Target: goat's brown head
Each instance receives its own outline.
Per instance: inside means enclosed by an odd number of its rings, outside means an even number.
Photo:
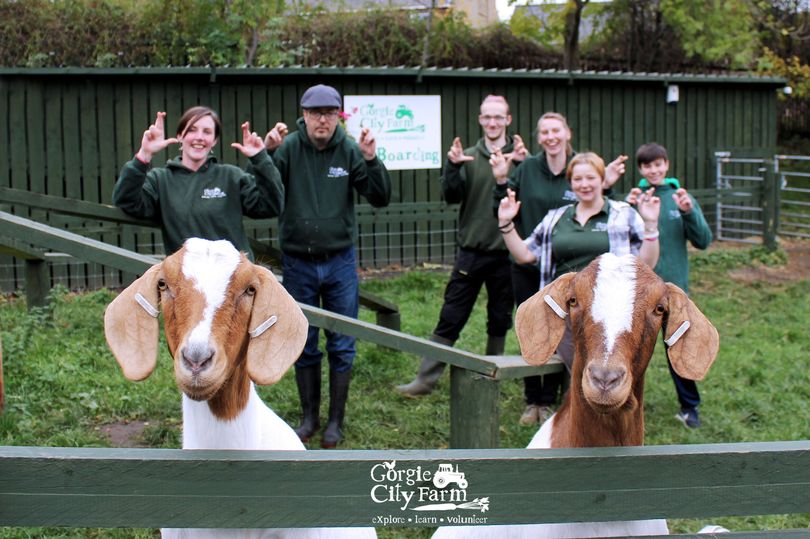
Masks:
[[[149,376],[156,365],[159,332],[157,307],[162,306],[166,340],[174,362],[175,378],[181,390],[194,400],[209,400],[238,369],[245,369],[252,380],[260,385],[276,383],[300,355],[305,341],[308,324],[301,310],[269,270],[252,263],[227,241],[209,241],[194,238],[187,240],[181,249],[150,269],[120,294],[107,308],[105,314],[105,334],[108,343],[127,379],[142,380]]]
[[[643,377],[654,348],[659,330],[663,327],[670,360],[676,372],[683,377],[694,380],[702,379],[715,359],[719,346],[719,337],[715,328],[680,288],[670,283],[664,283],[647,265],[630,255],[621,257],[606,253],[598,258],[582,271],[561,276],[521,305],[516,315],[516,330],[524,359],[530,364],[541,365],[548,361],[562,339],[566,324],[565,317],[570,317],[575,350],[571,382],[595,411],[605,413],[636,404],[634,389],[643,388]]]

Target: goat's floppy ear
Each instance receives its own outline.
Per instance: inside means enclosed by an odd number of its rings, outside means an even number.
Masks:
[[[147,378],[155,368],[158,352],[159,325],[156,310],[159,299],[157,284],[161,266],[157,263],[116,297],[106,308],[104,318],[105,337],[111,350],[127,379],[138,381]]]
[[[565,317],[568,313],[562,310],[567,304],[567,296],[571,280],[575,277],[576,273],[568,273],[561,276],[520,305],[516,314],[516,331],[524,360],[531,365],[542,365],[546,363],[555,351],[563,336],[565,329]],[[555,309],[560,308],[560,313]]]
[[[276,383],[299,357],[306,341],[308,329],[308,321],[294,300],[268,269],[256,265],[259,282],[254,299],[249,329],[251,334],[247,352],[247,366],[250,377],[256,384],[265,385]]]
[[[708,371],[715,359],[719,349],[719,334],[714,326],[680,288],[671,283],[667,283],[669,294],[669,311],[668,318],[664,331],[665,341],[675,339],[671,345],[668,341],[668,356],[673,368],[680,376],[692,380],[702,380]],[[685,321],[689,323],[688,328],[680,337],[674,335],[684,326]]]

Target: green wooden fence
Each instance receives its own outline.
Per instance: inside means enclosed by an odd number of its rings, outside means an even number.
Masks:
[[[478,525],[672,518],[712,518],[726,516],[810,513],[810,441],[764,443],[600,448],[555,450],[248,451],[0,447],[0,526],[127,527],[302,527],[327,526],[424,527],[466,522]],[[465,475],[466,488],[436,488],[431,481],[440,464],[449,464]],[[728,537],[807,537],[808,529],[734,533]]]
[[[247,119],[261,133],[280,120],[292,125],[299,114],[298,100],[305,87],[327,81],[345,94],[419,95],[441,95],[441,140],[447,147],[455,135],[469,145],[479,138],[478,106],[484,94],[497,93],[507,96],[514,119],[511,129],[533,142],[536,119],[544,112],[554,109],[567,115],[573,131],[575,148],[610,156],[633,153],[640,144],[654,139],[670,149],[672,172],[692,190],[714,186],[714,151],[756,149],[774,153],[776,142],[776,89],[784,85],[783,79],[731,76],[574,72],[539,70],[424,69],[420,68],[147,68],[107,69],[81,68],[47,69],[0,68],[0,186],[108,205],[119,167],[135,153],[142,134],[158,110],[167,110],[170,126],[187,107],[201,102],[218,109],[224,124],[223,143],[218,145],[217,156],[228,163],[241,163],[236,152],[226,143],[239,137],[238,126]],[[393,203],[387,210],[374,210],[360,203],[359,263],[369,267],[453,262],[457,207],[444,205],[439,196],[439,170],[394,171]],[[161,253],[160,237],[154,231],[128,227],[109,229],[92,220],[2,203],[0,209],[147,254]],[[74,289],[116,285],[117,272],[64,260],[51,264],[51,278]],[[11,291],[23,286],[23,262],[8,255],[0,257],[0,290]],[[264,243],[278,245],[273,221],[253,221],[250,234]],[[667,85],[678,84],[681,98],[675,105],[666,103]],[[617,190],[626,191],[638,178],[631,166]]]

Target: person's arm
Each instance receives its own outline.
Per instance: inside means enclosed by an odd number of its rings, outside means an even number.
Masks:
[[[284,187],[281,181],[281,176],[272,159],[267,153],[265,143],[256,132],[251,132],[249,122],[243,122],[242,127],[242,143],[235,142],[230,145],[239,151],[250,160],[249,172],[245,172],[240,179],[240,191],[242,210],[243,214],[252,218],[263,218],[276,217],[283,211],[284,203]]]
[[[466,177],[464,164],[474,160],[474,156],[465,154],[462,144],[459,137],[455,137],[447,156],[444,172],[441,178],[441,191],[443,199],[448,203],[459,203],[463,200],[466,190]]]
[[[529,249],[522,239],[517,231],[513,221],[519,212],[520,202],[515,200],[515,192],[509,189],[506,196],[500,201],[498,212],[499,231],[500,230],[507,248],[517,263],[525,264],[533,264],[537,262],[537,258]]]
[[[391,181],[389,173],[383,163],[376,155],[376,141],[368,128],[362,128],[357,144],[362,159],[357,160],[356,164],[352,166],[352,176],[351,180],[358,193],[367,199],[370,204],[375,207],[385,207],[390,203],[391,193]]]
[[[711,230],[706,220],[698,203],[685,189],[681,188],[672,195],[679,209],[684,225],[685,232],[687,240],[695,247],[699,249],[707,249],[713,238]]]
[[[660,199],[654,195],[654,187],[638,196],[637,205],[637,211],[643,221],[642,244],[639,250],[639,258],[651,268],[655,268],[659,258],[660,250],[658,225],[658,221],[660,213]]]

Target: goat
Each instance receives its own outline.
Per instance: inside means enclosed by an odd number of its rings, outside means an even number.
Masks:
[[[253,384],[275,384],[299,356],[305,343],[308,323],[299,307],[268,269],[252,263],[226,240],[212,241],[193,238],[186,241],[181,249],[152,267],[115,298],[106,309],[104,323],[107,342],[126,378],[137,381],[147,378],[156,366],[159,330],[157,304],[163,307],[166,342],[174,361],[175,380],[182,393],[183,429],[183,449],[248,449],[305,450],[304,446],[291,428],[260,400]],[[245,529],[162,529],[163,537],[330,537],[377,537],[373,528],[271,529]]]
[[[683,377],[699,380],[705,376],[719,349],[719,337],[716,329],[681,289],[670,283],[665,283],[646,265],[631,255],[620,257],[605,253],[580,272],[562,275],[521,305],[516,313],[516,331],[524,360],[533,365],[545,364],[563,339],[568,317],[574,345],[571,385],[558,411],[544,423],[528,445],[532,449],[643,445],[644,431],[643,400],[644,374],[651,358],[659,331],[663,328],[669,357],[674,369]],[[439,528],[433,538],[537,538],[606,537],[668,534],[665,519],[637,521]]]

